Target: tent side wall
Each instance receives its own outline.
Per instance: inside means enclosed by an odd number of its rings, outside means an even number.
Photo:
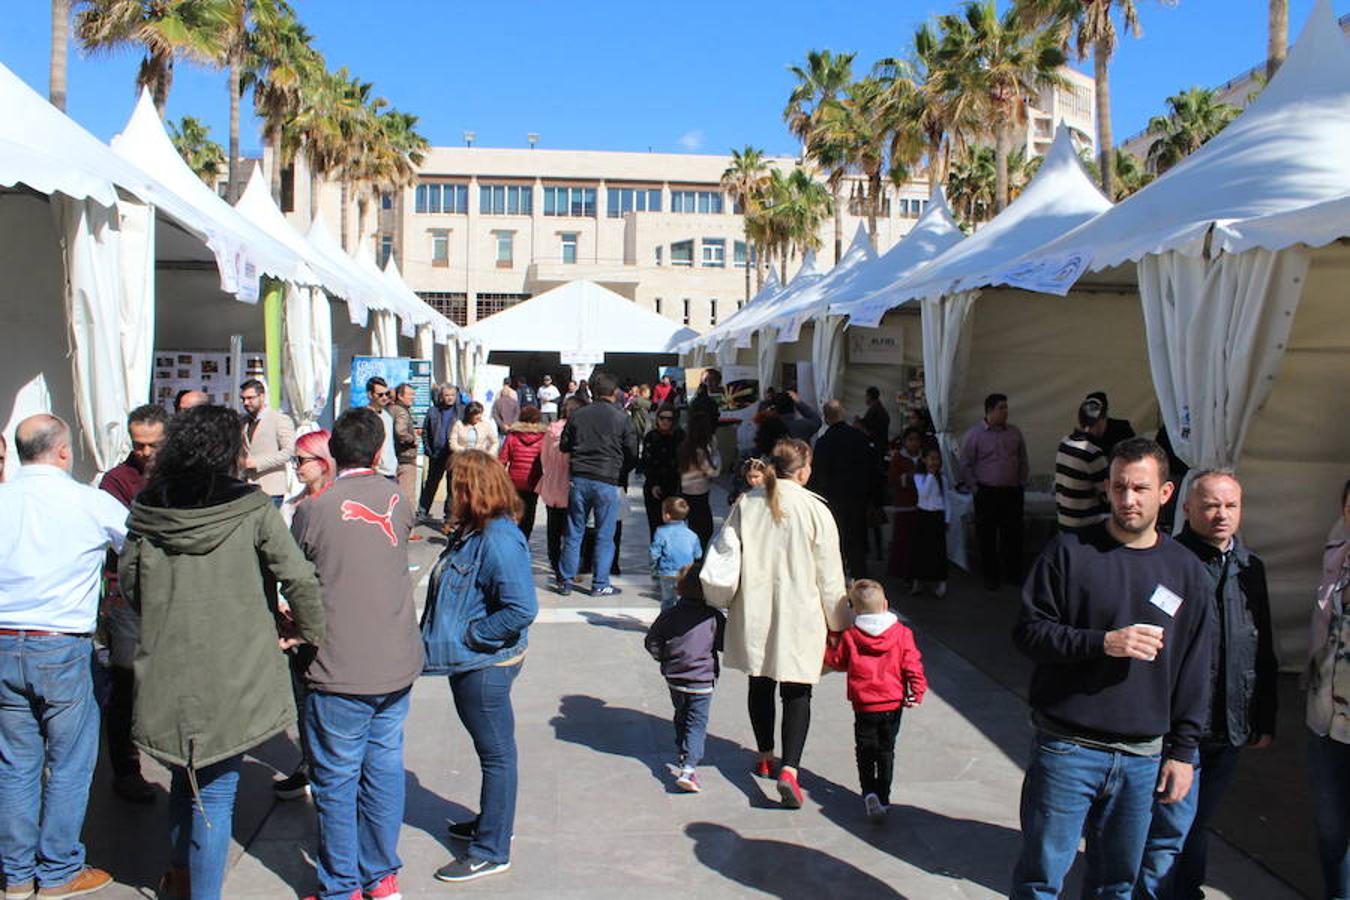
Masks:
[[[0,233],[6,236],[0,243],[0,270],[6,274],[0,281],[0,334],[4,335],[4,352],[0,354],[0,396],[4,403],[0,415],[10,449],[5,463],[11,475],[18,467],[18,459],[12,445],[12,427],[20,418],[37,410],[17,407],[21,391],[31,396],[39,385],[45,386],[52,412],[70,424],[75,455],[75,476],[84,482],[95,476],[95,467],[86,452],[74,406],[73,374],[68,352],[70,341],[64,298],[64,269],[55,222],[48,199],[22,192],[0,191]]]
[[[1110,398],[1112,417],[1129,419],[1139,434],[1153,435],[1158,423],[1157,405],[1149,367],[1143,318],[1137,293],[1073,292],[1063,298],[1008,289],[988,289],[973,303],[963,339],[969,342],[969,366],[954,389],[953,408],[957,436],[983,419],[983,397],[996,392],[1009,396],[1010,419],[1025,435],[1034,488],[1044,491],[1053,482],[1055,450],[1060,439],[1075,426],[1078,403],[1092,390],[1105,390]]]
[[[1278,653],[1285,670],[1302,670],[1306,659],[1308,620],[1321,569],[1321,554],[1329,528],[1339,518],[1341,490],[1350,474],[1350,390],[1346,387],[1350,366],[1350,316],[1346,316],[1345,286],[1350,283],[1350,247],[1342,243],[1314,252],[1304,291],[1272,392],[1253,421],[1238,468],[1244,487],[1242,535],[1266,564]]]
[[[876,386],[880,391],[882,400],[891,416],[891,436],[895,438],[903,429],[904,423],[895,401],[897,393],[910,391],[909,374],[911,370],[921,370],[923,365],[922,330],[917,305],[910,305],[887,312],[879,324],[887,328],[901,327],[903,355],[893,363],[883,364],[854,362],[850,360],[849,349],[850,326],[844,330],[845,352],[840,397],[850,417],[862,415],[866,408],[865,393],[868,386]],[[855,329],[861,333],[870,330],[862,327]]]

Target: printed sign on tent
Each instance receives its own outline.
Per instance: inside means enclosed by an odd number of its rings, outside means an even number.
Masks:
[[[848,362],[856,364],[876,364],[899,365],[904,363],[904,326],[900,323],[891,323],[872,328],[850,329],[846,331]]]

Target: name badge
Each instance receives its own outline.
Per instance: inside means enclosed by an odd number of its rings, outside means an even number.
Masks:
[[[1177,611],[1183,603],[1184,599],[1163,585],[1158,585],[1149,599],[1150,603],[1162,611],[1170,617],[1174,617]]]

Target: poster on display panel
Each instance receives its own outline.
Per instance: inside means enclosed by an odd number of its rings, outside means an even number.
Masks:
[[[152,390],[153,401],[173,413],[175,396],[186,389],[204,391],[211,405],[235,406],[239,383],[247,379],[254,378],[266,383],[266,356],[263,352],[245,351],[242,357],[242,374],[235,378],[230,351],[193,351],[155,350]]]

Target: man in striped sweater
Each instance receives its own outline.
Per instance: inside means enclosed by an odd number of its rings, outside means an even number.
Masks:
[[[1058,444],[1055,463],[1055,492],[1058,524],[1061,531],[1071,531],[1104,521],[1110,512],[1106,493],[1109,465],[1108,458],[1098,444],[1107,428],[1106,408],[1100,401],[1090,398],[1081,403],[1077,413],[1078,428]]]

